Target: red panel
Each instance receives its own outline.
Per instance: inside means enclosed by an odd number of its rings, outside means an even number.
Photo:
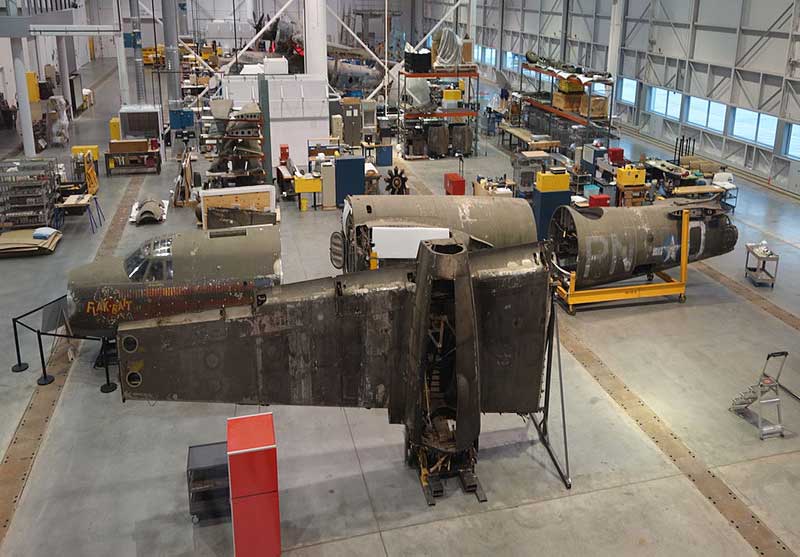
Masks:
[[[610,199],[609,195],[605,194],[597,194],[589,196],[589,207],[606,207],[610,206]]]
[[[228,455],[229,468],[229,478],[232,498],[248,496],[277,491],[278,487],[277,468],[277,450],[274,448]]]
[[[227,419],[227,443],[229,470],[229,478],[232,498],[247,496],[277,491],[278,487],[277,470],[277,452],[275,441],[273,416],[271,412]]]
[[[465,180],[459,173],[446,173],[444,176],[444,188],[447,195],[465,195]]]
[[[266,413],[229,418],[227,422],[227,449],[228,453],[276,445],[272,412]]]
[[[276,492],[232,499],[232,522],[234,541],[234,553],[236,557],[278,557],[281,552],[279,498]]]

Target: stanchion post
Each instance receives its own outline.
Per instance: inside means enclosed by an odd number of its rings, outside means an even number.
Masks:
[[[115,391],[117,387],[116,383],[110,381],[109,370],[108,355],[106,351],[108,343],[106,337],[103,337],[101,344],[101,353],[104,365],[106,383],[102,385],[100,389],[102,393],[110,393]]]
[[[18,333],[17,322],[17,318],[12,318],[13,330],[15,346],[16,351],[17,363],[12,366],[11,371],[15,373],[22,372],[28,369],[29,365],[26,363],[21,361],[21,355],[20,351]]]
[[[41,360],[42,370],[42,376],[37,379],[37,385],[44,386],[49,384],[54,381],[54,377],[47,373],[46,362],[44,354],[42,338],[41,331],[37,330],[37,338],[39,351]]]

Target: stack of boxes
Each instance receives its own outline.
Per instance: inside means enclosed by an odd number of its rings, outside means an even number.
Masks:
[[[645,169],[636,167],[632,165],[627,166],[616,169],[616,182],[618,190],[618,206],[640,206],[644,204],[647,190]]]

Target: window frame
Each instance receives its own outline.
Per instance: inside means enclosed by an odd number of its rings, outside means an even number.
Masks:
[[[783,155],[792,160],[800,161],[800,124],[790,122],[786,124],[784,148],[783,151]],[[792,132],[795,128],[798,130],[797,141],[797,154],[795,155],[790,153],[792,142]]]

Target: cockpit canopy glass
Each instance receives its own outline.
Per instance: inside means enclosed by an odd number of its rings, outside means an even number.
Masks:
[[[158,281],[172,278],[173,273],[172,260],[172,237],[167,237],[150,240],[146,242],[126,258],[124,263],[125,271],[131,281]]]

